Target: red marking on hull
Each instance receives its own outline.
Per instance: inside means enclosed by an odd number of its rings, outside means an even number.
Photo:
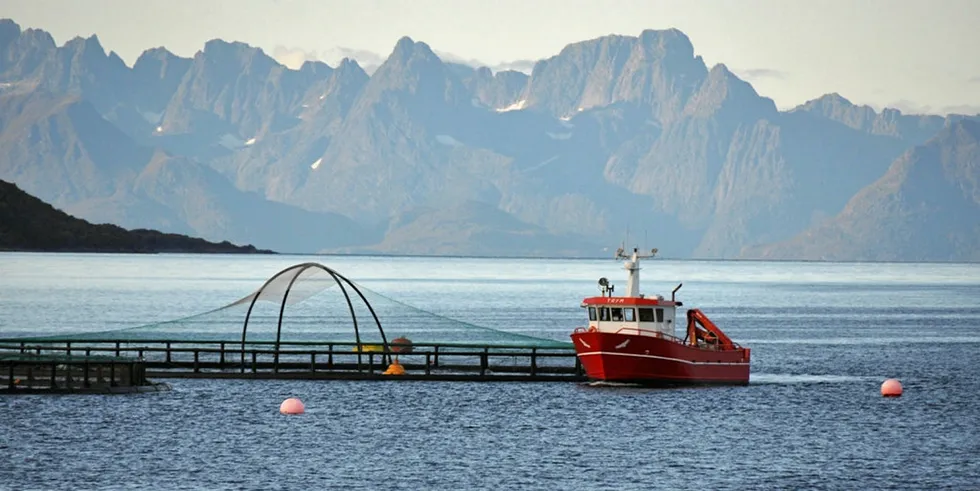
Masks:
[[[652,336],[631,334],[579,331],[571,335],[579,358],[588,377],[595,380],[652,384],[721,384],[744,385],[749,383],[750,349],[740,348],[727,350],[702,348],[686,345],[669,339]]]

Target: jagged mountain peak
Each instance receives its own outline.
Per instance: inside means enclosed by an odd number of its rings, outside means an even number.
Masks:
[[[664,50],[674,51],[683,56],[693,58],[694,56],[694,47],[689,37],[681,31],[675,28],[670,28],[662,30],[646,29],[641,32],[638,38],[642,45],[651,47],[655,46]]]
[[[396,43],[395,48],[396,51],[403,50],[410,50],[414,46],[415,42],[411,37],[406,35],[401,37]]]
[[[427,43],[419,41],[415,41],[407,36],[400,38],[388,59],[381,65],[383,66],[392,62],[406,62],[412,60],[424,60],[429,62],[436,61],[442,64],[442,60],[435,53]]]
[[[333,72],[332,77],[335,78],[345,80],[363,80],[365,81],[370,78],[366,71],[358,64],[356,60],[349,58],[344,58]]]
[[[870,106],[857,106],[848,99],[836,92],[831,92],[815,99],[810,100],[792,110],[815,110],[824,111],[833,110],[839,108],[849,109],[858,107],[874,111]]]
[[[97,72],[93,76],[111,76],[107,73],[101,73],[100,69],[94,66],[100,65],[114,72],[112,76],[126,76],[122,74],[127,68],[125,62],[112,50],[108,54],[95,34],[85,38],[78,36],[68,41],[58,51],[60,57],[65,60],[73,58],[77,61],[73,62],[89,66],[81,66],[75,67]]]
[[[313,76],[329,76],[335,70],[325,63],[320,61],[309,60],[304,62],[298,70],[301,73]]]
[[[230,42],[219,39],[214,39],[207,42],[202,50],[197,52],[194,58],[192,72],[197,72],[197,77],[206,72],[219,77],[225,81],[235,79],[242,76],[253,77],[265,77],[271,72],[278,70],[285,71],[289,70],[261,49],[239,41]]]
[[[527,95],[527,107],[546,111],[556,117],[565,117],[588,108],[601,107],[620,102],[649,107],[655,118],[665,122],[676,117],[707,74],[707,70],[702,59],[694,55],[693,46],[687,36],[675,29],[662,31],[650,30],[644,31],[638,36],[610,35],[567,45],[558,55],[538,62],[532,72]]]
[[[203,50],[199,51],[195,57],[215,60],[219,60],[226,63],[232,60],[242,63],[259,61],[271,68],[274,66],[282,66],[277,61],[267,54],[260,48],[238,41],[227,41],[220,39],[212,39],[205,44]]]
[[[704,117],[713,115],[726,108],[737,111],[741,117],[761,118],[773,116],[778,112],[774,103],[771,99],[761,97],[749,83],[741,79],[729,70],[726,65],[720,63],[713,66],[704,82],[685,107],[685,114],[694,115]]]
[[[176,89],[177,85],[192,63],[191,59],[181,57],[162,47],[145,50],[134,63],[132,71],[136,79],[136,83],[141,86],[141,92],[150,92],[145,95],[157,101],[156,106],[168,99]]]
[[[830,120],[867,133],[895,137],[910,137],[913,143],[921,143],[936,133],[942,126],[944,120],[941,116],[918,115],[905,115],[898,109],[886,108],[879,112],[867,105],[856,105],[838,93],[834,92],[809,101],[791,110],[790,113],[805,113]]]
[[[51,34],[44,30],[33,28],[28,28],[20,33],[20,38],[31,44],[38,44],[46,48],[56,48],[57,46],[55,41]]]
[[[97,52],[105,56],[106,54],[104,48],[96,34],[92,34],[91,36],[87,37],[76,36],[65,43],[64,48]]]
[[[19,25],[10,19],[0,19],[0,47],[7,45],[21,34],[21,29]]]
[[[728,69],[727,65],[723,63],[718,63],[712,67],[709,71],[709,77],[716,77],[733,78],[738,79],[738,77]]]
[[[336,69],[336,70],[341,71],[345,71],[360,72],[367,73],[365,71],[355,59],[348,57],[346,57],[341,60]]]
[[[152,60],[156,60],[161,61],[177,59],[186,59],[188,58],[183,58],[173,53],[163,46],[152,48],[144,50],[138,58],[134,65],[134,68],[142,62],[146,62]]]
[[[392,55],[408,55],[412,54],[418,50],[432,52],[431,48],[424,42],[414,40],[408,36],[403,36],[397,41],[392,53]]]
[[[409,88],[412,92],[423,79],[431,84],[437,84],[444,85],[448,74],[447,66],[433,51],[426,43],[413,41],[410,37],[406,36],[400,39],[391,54],[371,76],[371,84],[381,90],[386,90],[394,88]],[[374,89],[367,92],[373,93]]]

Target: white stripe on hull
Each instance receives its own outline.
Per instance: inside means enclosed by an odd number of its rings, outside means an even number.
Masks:
[[[628,353],[601,351],[594,351],[592,352],[578,353],[578,356],[604,355],[623,356],[658,359],[694,365],[730,366],[746,366],[750,364],[749,362],[701,362],[684,360],[675,358],[652,355]]]

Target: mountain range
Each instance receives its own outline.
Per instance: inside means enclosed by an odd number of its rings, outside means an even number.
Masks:
[[[977,153],[969,150],[978,115],[913,115],[856,105],[837,94],[827,94],[785,112],[722,64],[707,67],[686,35],[675,29],[603,37],[571,44],[525,73],[477,68],[442,60],[426,43],[402,37],[385,60],[369,74],[352,58],[334,66],[309,61],[293,71],[247,43],[211,40],[190,60],[160,48],[146,50],[130,68],[92,36],[57,45],[48,33],[0,19],[0,177],[80,218],[248,243],[285,252],[358,252],[410,254],[605,256],[629,234],[646,239],[670,257],[907,260],[976,260],[980,237],[973,229],[980,221],[975,193]]]

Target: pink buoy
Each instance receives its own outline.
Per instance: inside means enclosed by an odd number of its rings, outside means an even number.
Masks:
[[[899,380],[893,378],[885,380],[881,387],[881,392],[882,396],[887,397],[898,397],[902,395],[903,391],[903,387]]]
[[[305,406],[301,400],[297,398],[288,398],[281,403],[280,408],[280,414],[294,415],[303,414],[305,410]]]

